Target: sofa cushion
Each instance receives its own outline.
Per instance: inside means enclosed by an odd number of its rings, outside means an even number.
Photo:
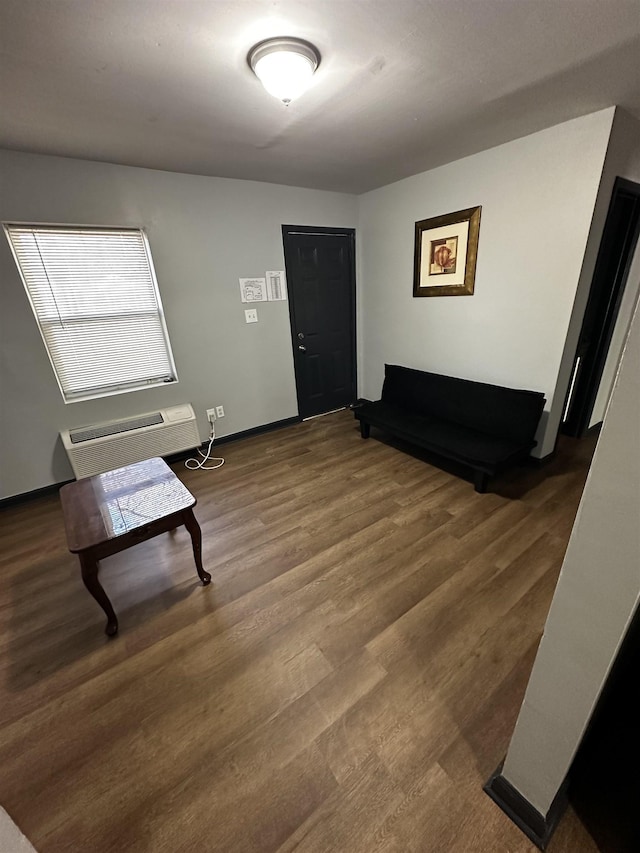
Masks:
[[[495,437],[510,439],[521,444],[531,444],[544,404],[544,395],[538,392],[508,388],[436,374],[396,365],[385,365],[385,377],[382,394],[382,401],[422,417],[430,417],[461,425]]]

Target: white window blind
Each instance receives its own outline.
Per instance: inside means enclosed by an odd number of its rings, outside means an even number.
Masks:
[[[64,398],[68,402],[111,394],[177,380],[148,243],[140,229],[110,229],[6,224],[5,229]]]

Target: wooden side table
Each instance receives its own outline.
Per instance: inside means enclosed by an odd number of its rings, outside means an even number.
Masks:
[[[202,541],[201,530],[192,510],[197,501],[161,458],[155,458],[64,485],[60,492],[69,550],[79,556],[83,582],[87,589],[103,609],[107,617],[106,634],[113,637],[118,631],[118,621],[110,601],[98,579],[99,560],[184,524],[191,537],[196,568],[203,585],[210,584],[211,575],[203,569],[201,558]]]

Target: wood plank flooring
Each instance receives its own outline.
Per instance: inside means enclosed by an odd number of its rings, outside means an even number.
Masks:
[[[53,495],[0,511],[0,802],[40,852],[297,851],[468,853],[526,853],[535,849],[480,789],[505,754],[541,634],[588,467],[593,441],[565,441],[556,459],[544,469],[524,468],[497,480],[488,494],[376,435],[364,442],[350,413],[342,412],[220,448],[227,464],[215,472],[192,472],[177,464],[174,469],[199,501],[195,511],[203,530],[203,561],[214,582],[205,589],[198,582],[186,531],[159,537],[102,562],[101,577],[120,619],[120,636],[106,640],[103,614],[82,586],[76,560],[66,549],[58,496]],[[568,812],[548,850],[589,852],[597,849],[573,812]]]

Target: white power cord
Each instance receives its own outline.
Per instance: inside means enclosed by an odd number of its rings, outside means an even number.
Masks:
[[[203,457],[200,461],[196,458],[190,458],[185,461],[185,467],[191,470],[214,470],[221,467],[225,462],[224,458],[218,457],[214,457],[210,456],[212,445],[215,439],[215,428],[214,423],[212,420],[208,447],[205,454],[198,448],[199,455]],[[207,466],[205,463],[209,461],[215,462],[218,464]]]

